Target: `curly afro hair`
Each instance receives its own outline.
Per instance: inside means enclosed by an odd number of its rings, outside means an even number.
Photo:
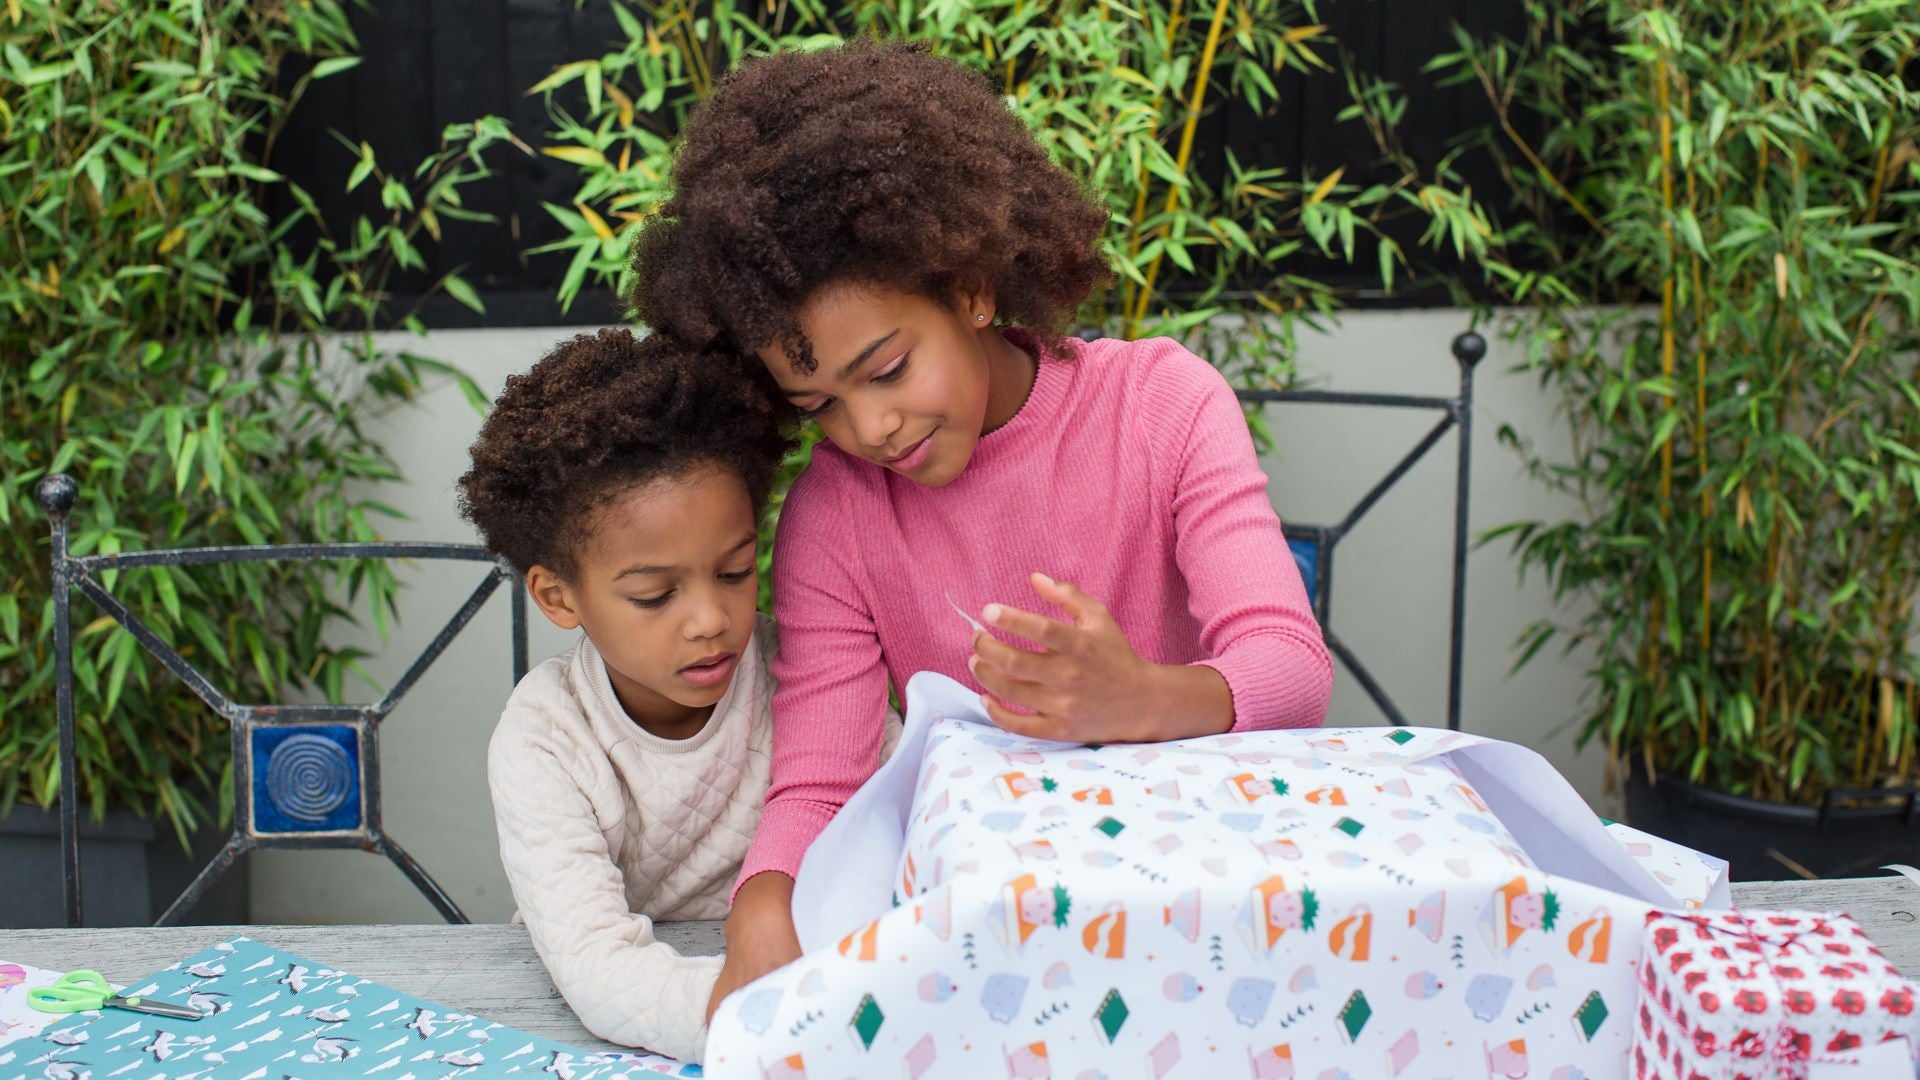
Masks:
[[[1109,213],[1049,156],[983,76],[914,44],[861,41],[819,52],[776,53],[741,65],[688,120],[672,171],[673,195],[637,233],[627,303],[641,321],[696,343],[718,340],[747,355],[779,343],[799,371],[812,372],[816,363],[794,314],[823,284],[883,285],[948,303],[960,286],[991,286],[1000,318],[1040,333],[1042,350],[1060,356],[1059,339],[1078,307],[1111,276],[1099,244]]]
[[[768,397],[752,378],[762,365],[737,355],[695,349],[658,333],[639,340],[625,329],[605,329],[563,341],[524,374],[510,377],[470,450],[472,468],[459,479],[459,511],[481,531],[486,546],[524,574],[537,564],[570,579],[577,570],[576,557],[598,511],[617,496],[656,479],[682,476],[703,465],[716,465],[740,476],[759,512],[789,442]]]

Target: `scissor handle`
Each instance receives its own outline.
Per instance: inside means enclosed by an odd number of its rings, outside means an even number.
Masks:
[[[29,1007],[41,1012],[66,1013],[99,1010],[113,994],[111,987],[99,972],[82,969],[65,974],[51,986],[30,989],[27,994]]]

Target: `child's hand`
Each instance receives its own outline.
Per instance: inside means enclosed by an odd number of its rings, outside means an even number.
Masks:
[[[1136,654],[1106,607],[1073,586],[1036,573],[1031,576],[1036,594],[1070,614],[1070,623],[995,604],[982,611],[985,623],[1043,646],[1038,652],[1017,648],[977,631],[969,667],[988,693],[981,698],[992,720],[1014,733],[1062,741],[1093,742],[1153,741],[1224,732],[1233,724],[1232,698],[1224,679],[1211,668],[1150,663]],[[1033,711],[1013,712],[1008,704]]]
[[[764,872],[751,877],[739,890],[725,924],[726,952],[724,964],[706,1008],[707,1021],[731,992],[799,958],[801,951],[791,913],[793,879],[780,872]]]

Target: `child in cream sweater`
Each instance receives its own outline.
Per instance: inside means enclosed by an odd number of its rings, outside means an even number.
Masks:
[[[588,1029],[603,1038],[696,1062],[702,1054],[705,1015],[722,959],[682,956],[654,938],[654,920],[719,919],[760,815],[769,780],[772,623],[757,613],[757,518],[787,443],[770,406],[731,356],[696,353],[660,335],[638,340],[622,329],[566,340],[525,374],[510,378],[471,450],[472,468],[460,481],[461,508],[496,552],[517,568],[536,607],[557,626],[585,631],[574,648],[535,667],[515,688],[491,740],[488,770],[503,862],[519,912],[553,981]]]

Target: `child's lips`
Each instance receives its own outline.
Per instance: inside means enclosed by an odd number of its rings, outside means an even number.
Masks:
[[[923,464],[930,455],[933,432],[929,433],[903,453],[887,459],[884,463],[888,468],[904,472],[911,471]]]
[[[685,681],[698,686],[712,686],[725,681],[732,673],[737,662],[737,653],[723,653],[684,667],[677,672]]]

